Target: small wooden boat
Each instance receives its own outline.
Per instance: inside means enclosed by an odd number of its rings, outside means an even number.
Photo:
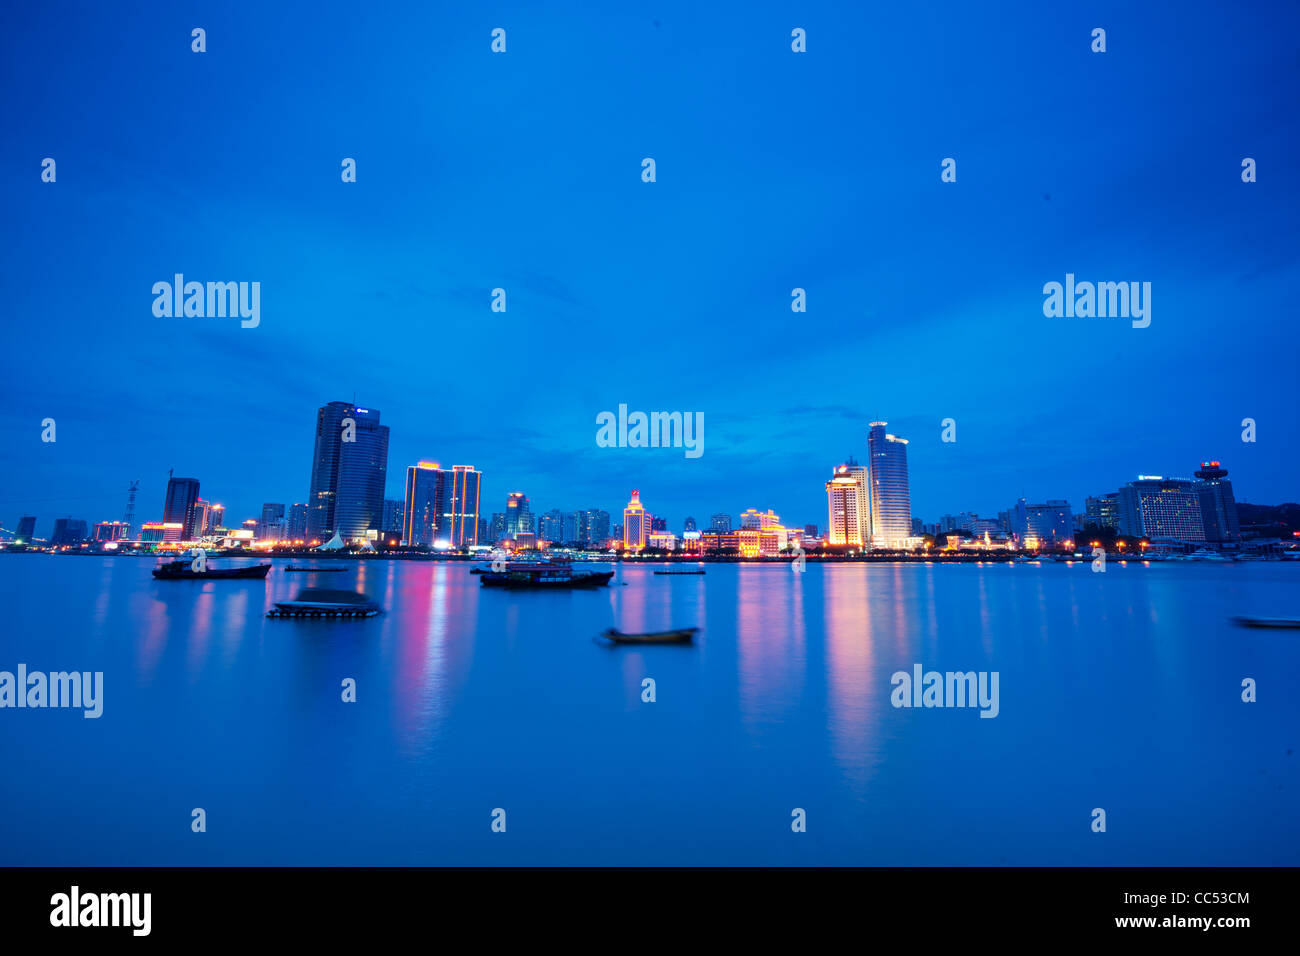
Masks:
[[[703,575],[706,573],[704,569],[696,570],[654,570],[653,575]]]
[[[606,586],[615,572],[588,572],[574,573],[570,565],[553,563],[527,562],[507,564],[503,571],[480,571],[480,584],[485,587],[499,587],[511,589],[554,589]]]
[[[1232,619],[1240,626],[1255,628],[1282,629],[1300,629],[1300,619],[1294,618],[1274,618],[1243,616],[1237,616]]]
[[[194,570],[190,558],[168,562],[152,570],[153,577],[162,580],[177,580],[181,579],[196,580],[219,579],[264,579],[272,567],[270,563],[234,568],[219,568],[206,567],[201,571]]]
[[[375,616],[382,612],[380,606],[365,594],[348,591],[312,588],[305,588],[300,591],[297,598],[292,601],[276,602],[274,608],[267,612],[267,618],[366,618]]]
[[[692,627],[660,632],[636,633],[624,633],[615,628],[610,628],[603,632],[603,636],[612,642],[628,644],[688,644],[692,642],[699,628]]]
[[[324,568],[300,567],[289,565],[284,568],[286,572],[309,573],[342,573],[350,569],[344,568]]]

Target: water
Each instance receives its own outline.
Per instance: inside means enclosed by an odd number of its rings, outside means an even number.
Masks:
[[[104,671],[104,716],[90,721],[74,710],[0,709],[0,864],[164,864],[1300,864],[1297,794],[1300,632],[1243,630],[1228,623],[1233,614],[1296,615],[1300,565],[1114,564],[1098,575],[1087,565],[813,565],[799,575],[784,566],[709,565],[706,577],[653,577],[650,567],[621,565],[609,590],[558,593],[482,591],[465,564],[373,561],[314,578],[276,568],[266,581],[155,582],[149,560],[14,555],[0,558],[5,593],[0,669]],[[894,709],[889,675],[919,662],[927,669],[1000,672],[1000,715],[982,720],[975,709]],[[265,609],[307,585],[363,588],[389,608],[385,617],[360,621],[265,620]],[[626,630],[702,625],[697,647],[604,647],[591,638],[612,623]],[[1241,702],[1242,678],[1258,681],[1258,703]],[[207,811],[207,833],[191,833],[191,809]],[[1107,810],[1107,833],[1090,831],[1094,807]],[[341,681],[357,680],[358,702],[341,702]],[[791,832],[792,809],[807,811],[807,833]],[[490,831],[493,808],[506,810],[506,834]],[[644,677],[656,680],[656,703],[641,702]]]

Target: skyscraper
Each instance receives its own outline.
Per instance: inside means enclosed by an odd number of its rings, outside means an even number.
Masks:
[[[886,432],[887,422],[871,422],[868,439],[871,527],[871,546],[898,549],[906,547],[906,539],[911,536],[910,496],[906,455],[907,441]]]
[[[521,533],[528,533],[533,531],[529,500],[523,492],[513,492],[508,495],[506,515],[506,536],[512,538]]]
[[[1217,461],[1201,462],[1201,469],[1193,473],[1198,480],[1196,487],[1200,501],[1203,527],[1207,541],[1216,542],[1234,541],[1240,538],[1240,530],[1237,509],[1231,483],[1227,478],[1228,472]]]
[[[689,516],[685,518],[683,528],[684,531],[695,531],[697,530],[695,518]]]
[[[1145,536],[1154,539],[1169,539],[1181,541],[1205,541],[1205,536],[1199,491],[1190,480],[1152,476],[1139,476],[1137,480],[1129,483],[1118,491],[1120,514],[1119,531],[1124,534]]]
[[[382,520],[389,434],[388,427],[380,424],[380,410],[361,408],[347,402],[334,401],[318,410],[308,508],[308,539],[324,541],[337,532],[344,541],[363,539],[369,529],[378,527]]]
[[[295,541],[305,541],[307,532],[308,509],[306,503],[295,503],[290,506],[287,531],[289,539]]]
[[[851,473],[849,464],[836,466],[832,477],[825,485],[828,501],[828,544],[865,548],[868,542],[867,488],[862,476]]]
[[[198,498],[199,488],[199,479],[169,477],[164,504],[164,523],[176,523],[181,525],[181,540],[192,540],[197,537],[194,521],[195,517],[195,505]]]
[[[260,519],[257,526],[256,535],[259,540],[267,540],[280,541],[286,537],[285,516],[285,505],[281,503],[263,503]]]
[[[554,542],[564,542],[564,513],[558,509],[554,509],[542,515],[539,527],[539,538]]]
[[[399,539],[403,536],[404,520],[404,499],[391,499],[385,498],[381,530],[387,535],[394,533]]]
[[[640,550],[645,547],[650,530],[650,516],[646,511],[639,499],[639,492],[634,489],[631,498],[623,513],[623,543],[625,548],[631,550]]]
[[[436,542],[457,549],[468,548],[479,544],[479,511],[482,474],[472,466],[453,465],[451,471],[443,470],[439,473],[439,502],[440,512]]]
[[[709,530],[721,533],[729,533],[732,528],[731,515],[724,513],[716,513],[711,517]]]
[[[611,536],[610,517],[609,513],[600,509],[590,509],[584,512],[584,524],[582,542],[589,547],[606,547]],[[623,534],[620,529],[619,535]]]
[[[413,547],[432,547],[435,541],[442,504],[437,498],[440,487],[438,466],[436,462],[421,461],[416,465],[408,467],[406,473],[404,511],[404,522],[401,539],[405,545]]]

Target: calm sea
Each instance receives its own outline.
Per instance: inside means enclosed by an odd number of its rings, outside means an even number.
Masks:
[[[266,581],[155,582],[149,560],[17,555],[0,557],[4,596],[0,670],[104,672],[104,715],[95,721],[74,710],[0,709],[0,864],[1300,864],[1300,632],[1242,630],[1230,616],[1300,614],[1300,566],[1280,563],[1116,565],[1094,574],[1088,565],[809,565],[802,575],[784,566],[710,565],[704,577],[655,577],[650,566],[619,565],[611,588],[562,594],[483,591],[466,564],[371,561],[334,575],[286,574],[280,561]],[[919,663],[926,670],[999,672],[999,716],[988,720],[972,708],[893,708],[890,675]],[[266,620],[265,610],[307,585],[364,589],[388,609],[382,618],[350,622]],[[703,627],[696,647],[602,647],[592,638],[611,624],[626,630]],[[1241,701],[1243,678],[1257,681],[1257,703]],[[207,832],[191,832],[192,809],[205,809]],[[1106,810],[1106,833],[1091,831],[1094,807]],[[343,679],[356,680],[357,702],[341,701]],[[791,832],[794,809],[806,811],[806,833]],[[495,808],[505,810],[506,833],[491,831]],[[642,702],[643,679],[654,679],[655,702]]]

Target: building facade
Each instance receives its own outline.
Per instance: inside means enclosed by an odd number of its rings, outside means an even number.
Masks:
[[[382,522],[389,436],[389,428],[380,423],[380,410],[359,407],[347,402],[332,402],[318,410],[308,504],[308,539],[322,543],[337,533],[343,541],[364,540],[371,529],[379,530]]]
[[[872,422],[869,427],[868,444],[868,461],[870,492],[870,544],[874,547],[901,549],[908,546],[908,539],[912,536],[907,456],[907,441],[887,432],[887,422]]]

